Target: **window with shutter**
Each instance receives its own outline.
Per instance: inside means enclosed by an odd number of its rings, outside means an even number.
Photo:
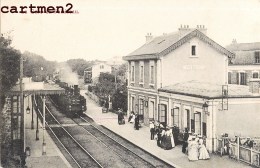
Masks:
[[[195,124],[194,119],[191,119],[191,131],[194,131],[195,129]]]
[[[240,75],[240,85],[246,85],[246,82],[247,74],[243,72],[241,72]]]
[[[179,119],[180,113],[179,115],[180,112],[178,107],[174,107],[176,108],[173,108],[171,112],[172,120],[173,125],[176,125],[177,127],[181,126],[179,124]]]
[[[201,134],[201,113],[198,112],[194,114],[195,124],[195,133],[200,134]]]
[[[237,83],[235,84],[239,84],[239,73],[236,73],[236,79]]]
[[[231,84],[231,72],[228,72],[228,84]]]
[[[258,72],[254,72],[253,74],[253,78],[258,78]]]
[[[167,118],[167,106],[164,104],[160,104],[159,107],[159,120],[165,127],[167,123],[166,124]]]
[[[255,63],[258,63],[256,64],[260,63],[260,52],[258,51],[259,52],[255,52]]]
[[[206,131],[207,133],[207,127],[205,126],[207,126],[205,122],[202,123],[203,129],[203,136],[207,136]]]

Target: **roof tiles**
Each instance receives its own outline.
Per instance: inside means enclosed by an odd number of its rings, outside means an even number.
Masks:
[[[161,88],[160,90],[158,91],[171,93],[184,95],[196,97],[205,98],[222,98],[222,85],[215,84],[209,83],[205,83],[197,81],[190,81],[183,83],[179,83]],[[239,98],[256,97],[260,97],[260,95],[253,95],[250,91],[249,93],[249,88],[248,86],[236,85],[228,85],[228,97],[231,98]]]

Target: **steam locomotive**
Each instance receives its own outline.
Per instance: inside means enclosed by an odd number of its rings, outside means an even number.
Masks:
[[[56,81],[56,84],[65,89],[65,94],[57,95],[52,95],[51,98],[54,102],[59,107],[62,112],[67,114],[68,116],[73,117],[77,114],[80,115],[82,115],[85,110],[86,112],[87,108],[86,103],[86,99],[81,95],[80,94],[80,90],[78,87],[78,85],[72,85],[70,86],[65,82]]]

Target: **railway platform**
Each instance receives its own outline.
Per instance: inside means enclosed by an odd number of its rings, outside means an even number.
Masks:
[[[191,168],[189,167],[198,168],[204,167],[207,168],[211,168],[211,167],[215,168],[219,167],[224,168],[239,168],[250,167],[249,165],[230,159],[227,157],[221,157],[217,155],[213,154],[210,155],[210,160],[189,161],[186,155],[182,153],[182,147],[183,146],[179,145],[174,148],[170,150],[165,150],[157,146],[156,141],[154,140],[150,140],[150,131],[148,126],[142,126],[139,130],[135,130],[133,124],[127,122],[123,125],[119,125],[117,122],[117,114],[110,112],[106,113],[102,113],[102,108],[98,106],[95,102],[85,95],[83,90],[81,94],[85,96],[87,100],[87,105],[88,109],[86,113],[91,118],[97,123],[104,126],[117,134],[138,146],[161,159],[177,168],[179,167],[184,168]],[[124,119],[127,121],[127,118]]]
[[[36,140],[36,119],[35,110],[34,112],[33,118],[34,124],[34,128],[33,130],[31,126],[32,122],[32,113],[28,114],[25,114],[25,147],[29,147],[30,149],[30,156],[26,156],[26,164],[27,168],[71,168],[71,166],[60,151],[52,139],[46,131],[44,136],[46,145],[46,154],[44,155],[42,154],[43,138],[43,131],[42,126],[40,120],[39,121],[39,140]]]

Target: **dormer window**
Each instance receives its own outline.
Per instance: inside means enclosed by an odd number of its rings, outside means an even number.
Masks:
[[[255,52],[255,63],[260,63],[260,52],[258,51],[259,52]]]
[[[192,56],[196,56],[196,45],[192,45],[191,48],[191,54]]]

